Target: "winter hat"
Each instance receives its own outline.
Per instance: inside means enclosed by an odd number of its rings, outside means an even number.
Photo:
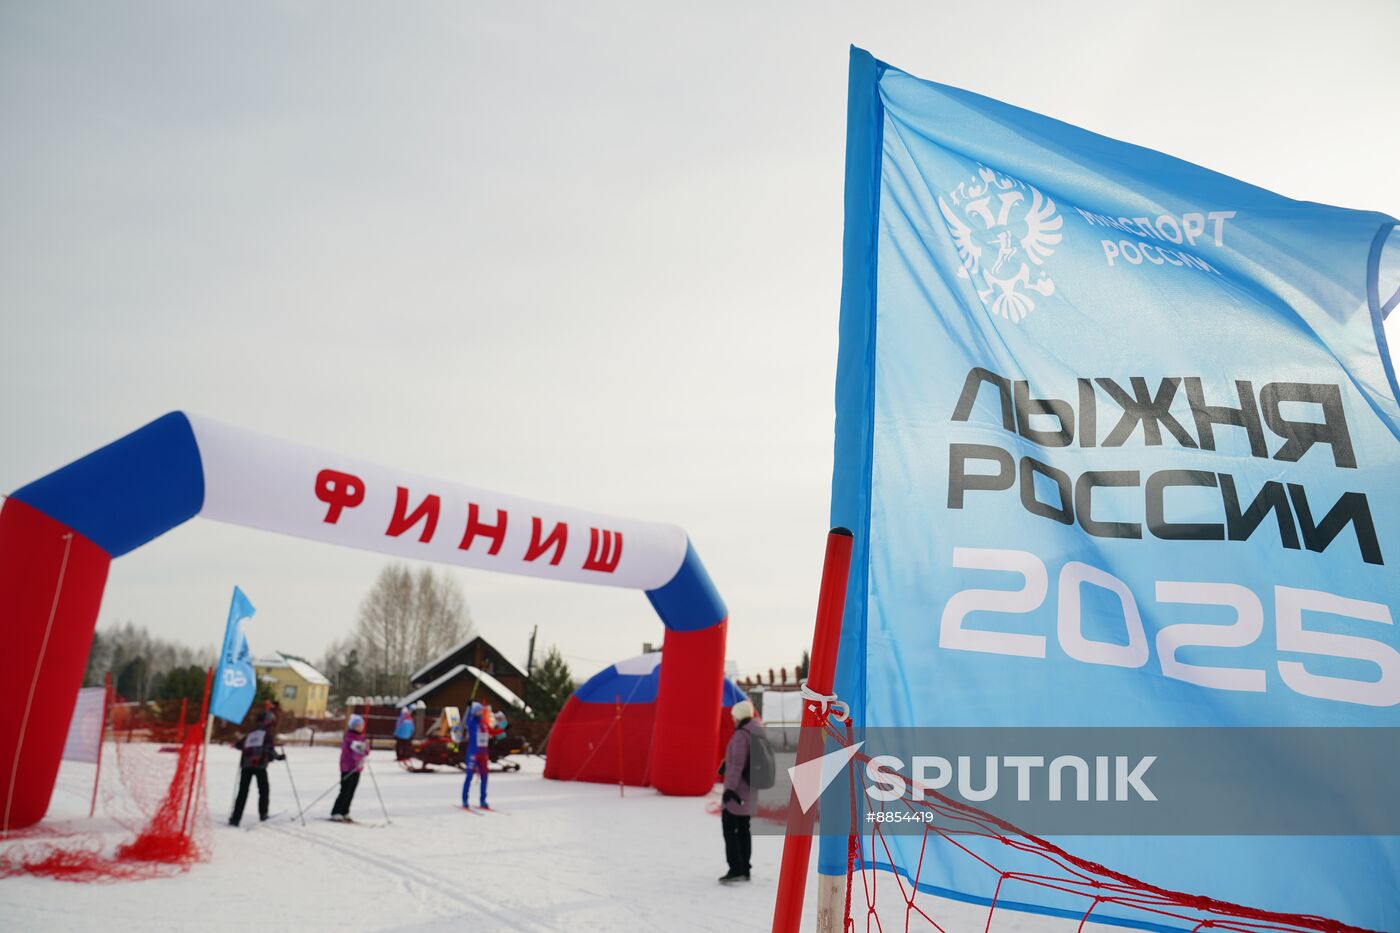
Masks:
[[[347,728],[352,731],[363,731],[365,723],[363,716],[356,714],[352,714],[348,720]]]
[[[736,724],[746,719],[751,719],[756,715],[754,706],[752,702],[748,700],[743,700],[734,704],[731,710],[731,714]]]

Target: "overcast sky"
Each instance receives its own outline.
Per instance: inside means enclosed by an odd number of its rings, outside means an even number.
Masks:
[[[956,85],[1192,160],[1293,197],[1400,214],[1399,3],[703,3],[78,3],[0,3],[0,488],[8,492],[171,409],[186,409],[279,436],[490,489],[686,527],[731,610],[730,655],[743,673],[794,662],[809,641],[829,500],[840,251],[847,47],[853,42],[913,74]],[[129,619],[196,646],[219,641],[232,585],[241,584],[260,611],[249,629],[254,648],[315,655],[350,628],[360,600],[386,558],[199,520],[114,563],[99,625]],[[521,661],[533,625],[585,675],[660,639],[661,629],[642,594],[457,570],[480,633]]]

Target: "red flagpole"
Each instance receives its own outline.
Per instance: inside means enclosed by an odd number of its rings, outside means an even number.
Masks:
[[[853,544],[852,533],[844,528],[834,528],[828,533],[807,682],[811,690],[826,695],[832,694]],[[817,806],[804,815],[793,791],[788,804],[789,819],[785,839],[772,927],[773,933],[797,933],[800,923]],[[820,711],[816,703],[806,702],[803,709],[797,759],[798,764],[814,759],[821,754]]]

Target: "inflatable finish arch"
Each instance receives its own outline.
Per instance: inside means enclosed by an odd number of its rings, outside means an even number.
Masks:
[[[646,785],[651,775],[660,669],[664,654],[650,653],[614,663],[589,679],[571,694],[552,727],[544,776],[550,779]],[[723,679],[719,708],[692,707],[690,714],[696,718],[710,716],[718,721],[718,742],[712,753],[711,762],[720,762],[735,728],[730,713],[732,706],[746,698],[742,690],[727,677]]]
[[[0,828],[33,825],[47,809],[67,728],[83,675],[110,561],[196,516],[405,557],[518,574],[644,590],[666,628],[655,724],[652,784],[665,794],[700,795],[713,787],[717,723],[714,716],[692,716],[691,710],[716,710],[721,698],[727,611],[683,529],[670,525],[624,520],[504,495],[409,474],[243,430],[208,419],[175,411],[15,492],[0,510],[0,610],[4,615],[0,665]]]

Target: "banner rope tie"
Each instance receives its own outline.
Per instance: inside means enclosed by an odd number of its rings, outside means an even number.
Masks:
[[[849,705],[838,699],[837,694],[822,694],[810,687],[807,681],[803,680],[800,687],[800,694],[806,707],[814,711],[818,715],[820,725],[826,725],[829,718],[834,718],[841,723],[849,723]]]

